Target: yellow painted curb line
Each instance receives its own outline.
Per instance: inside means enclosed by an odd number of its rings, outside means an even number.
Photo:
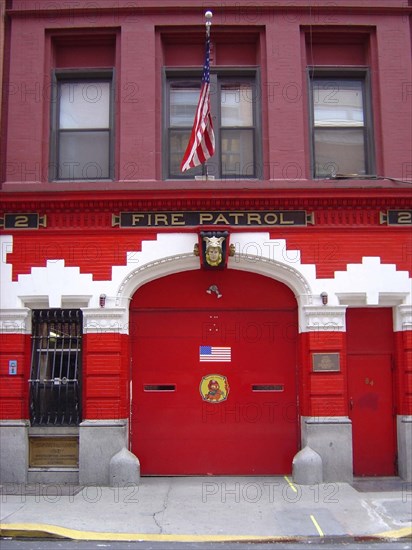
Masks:
[[[386,538],[399,538],[412,537],[412,527],[403,527],[405,528],[400,528],[400,529],[387,531],[374,535],[375,537]]]
[[[4,537],[20,537],[52,535],[58,537],[79,540],[114,541],[143,541],[196,542],[224,542],[229,541],[233,542],[258,541],[266,542],[275,541],[284,541],[297,540],[303,537],[276,536],[233,535],[185,535],[163,534],[129,533],[117,533],[105,532],[85,531],[45,524],[29,523],[13,523],[8,524],[0,524],[0,535]]]
[[[165,534],[129,533],[120,533],[85,531],[45,524],[33,523],[4,523],[0,525],[0,536],[7,537],[39,537],[52,536],[76,540],[115,541],[148,541],[153,542],[157,541],[182,542],[233,542],[260,541],[264,542],[295,541],[303,540],[307,538],[303,536],[284,536],[230,535],[187,535]],[[365,535],[366,538],[387,539],[398,539],[412,536],[412,527],[405,527],[400,529],[388,531],[371,535]],[[357,535],[347,535],[352,538]]]

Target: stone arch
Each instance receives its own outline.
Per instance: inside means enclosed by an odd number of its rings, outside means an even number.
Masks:
[[[297,269],[284,263],[259,256],[237,254],[228,261],[228,269],[241,270],[263,275],[283,283],[291,289],[297,300],[299,307],[312,304],[312,291],[308,281]],[[155,279],[183,271],[200,269],[199,260],[192,252],[164,257],[145,264],[131,271],[122,281],[118,288],[115,305],[119,306],[130,301],[139,287]]]

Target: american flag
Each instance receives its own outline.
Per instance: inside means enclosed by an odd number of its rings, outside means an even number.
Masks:
[[[199,353],[199,358],[200,362],[231,362],[231,347],[226,347],[204,346],[200,346]]]
[[[181,163],[181,172],[184,172],[191,168],[195,167],[206,162],[215,152],[215,139],[212,120],[210,110],[210,38],[207,32],[206,41],[206,52],[199,100],[189,141]]]

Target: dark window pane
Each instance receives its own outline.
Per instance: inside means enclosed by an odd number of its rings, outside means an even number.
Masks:
[[[362,175],[366,173],[366,167],[364,141],[364,129],[323,129],[316,128],[314,132],[315,168],[315,176],[320,177],[328,177],[338,174],[355,174]]]
[[[58,175],[59,179],[77,179],[81,180],[96,179],[106,179],[110,177],[110,140],[109,131],[102,131],[78,132],[60,132],[59,155],[59,170]]]

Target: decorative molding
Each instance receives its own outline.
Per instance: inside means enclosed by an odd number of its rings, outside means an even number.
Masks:
[[[331,307],[325,306],[316,306],[308,305],[303,307],[303,317],[305,326],[301,327],[301,332],[313,332],[317,331],[338,332],[346,332],[346,322],[345,318],[346,312],[346,306],[335,306]]]
[[[395,308],[395,331],[403,331],[412,330],[412,305],[408,304],[409,305],[400,305]]]
[[[24,334],[30,333],[31,330],[30,325],[31,324],[30,309],[26,308],[22,309],[6,309],[0,310],[0,332],[3,334],[21,333]]]
[[[369,305],[368,300],[368,292],[337,292],[336,295],[341,305],[356,307],[366,307]],[[375,305],[382,307],[391,307],[401,305],[407,298],[408,294],[404,292],[378,292],[377,297],[377,303]]]
[[[118,307],[116,308],[87,308],[83,309],[83,330],[84,334],[92,334],[111,333],[116,332],[124,334],[128,332],[128,326],[127,322],[128,316],[128,310],[123,307]]]
[[[18,297],[21,302],[25,308],[31,309],[45,309],[49,308],[49,296],[45,295],[19,295]]]
[[[306,416],[302,416],[301,419],[302,423],[307,424],[311,424],[315,425],[322,424],[353,424],[350,418],[346,416],[311,416],[313,417]]]
[[[235,254],[235,257],[229,259],[228,268],[233,269],[245,270],[255,273],[264,275],[283,282],[292,289],[300,300],[307,303],[312,303],[312,293],[308,282],[299,271],[292,267],[270,259],[260,256]],[[192,253],[186,253],[167,257],[151,262],[145,264],[130,272],[123,280],[118,290],[116,300],[116,306],[119,306],[126,299],[131,299],[135,291],[143,284],[158,277],[182,271],[186,269],[199,269],[199,263]],[[141,277],[142,272],[153,271],[148,277]]]
[[[156,191],[143,190],[138,194],[131,191],[116,192],[110,191],[106,192],[104,198],[97,198],[94,193],[85,191],[80,196],[69,192],[63,197],[52,193],[39,195],[31,194],[18,195],[14,193],[3,197],[3,211],[22,212],[43,211],[47,216],[47,232],[57,229],[66,228],[72,231],[80,230],[85,227],[97,229],[103,227],[112,228],[112,213],[118,214],[123,211],[155,211],[160,212],[173,211],[232,211],[236,212],[274,210],[300,210],[315,211],[316,225],[353,226],[375,226],[381,230],[388,229],[380,224],[380,212],[389,210],[410,208],[410,196],[404,189],[366,189],[318,188],[309,190],[305,188],[284,188],[270,189],[264,188],[265,181],[261,181],[253,196],[240,189],[220,189],[221,193],[212,197],[203,190],[183,189],[163,189],[156,197]],[[168,227],[157,227],[160,232]]]
[[[119,286],[116,298],[116,306],[120,306],[125,299],[131,299],[135,291],[142,285],[161,276],[164,276],[182,271],[186,269],[200,269],[199,263],[198,259],[194,257],[193,252],[188,253],[179,254],[159,259],[145,264],[129,272],[122,282]],[[146,277],[139,277],[143,272],[152,271],[154,272]]]

